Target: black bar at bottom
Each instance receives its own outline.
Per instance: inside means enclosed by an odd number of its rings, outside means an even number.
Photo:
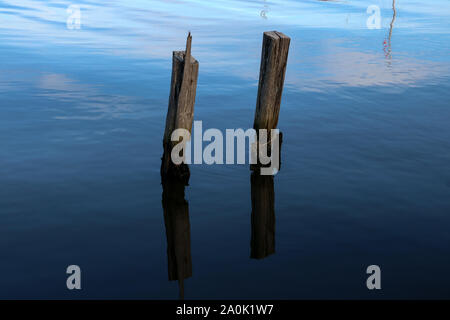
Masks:
[[[450,300],[444,301],[368,300],[319,301],[315,300],[268,300],[181,300],[4,300],[0,302],[0,307],[3,314],[8,308],[16,316],[24,312],[30,312],[35,315],[41,313],[45,315],[53,314],[58,316],[67,315],[91,316],[97,314],[104,316],[110,314],[116,316],[127,316],[138,315],[137,319],[242,319],[246,318],[261,319],[295,319],[299,318],[312,319],[318,317],[342,315],[363,319],[374,316],[383,319],[388,315],[392,316],[397,314],[403,318],[407,315],[412,314],[416,316],[422,312],[428,319],[435,313],[445,314],[450,306]]]

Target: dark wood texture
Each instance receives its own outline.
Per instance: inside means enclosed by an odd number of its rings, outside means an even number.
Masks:
[[[184,175],[188,170],[187,166],[182,165],[178,166],[174,165],[171,161],[171,154],[172,148],[176,142],[171,142],[171,136],[174,130],[181,128],[185,129],[191,132],[194,113],[194,109],[198,76],[199,64],[197,60],[191,55],[191,49],[192,37],[189,32],[185,51],[174,51],[172,61],[172,72],[170,94],[163,143],[164,151],[161,168],[161,174],[163,178],[169,175],[169,171],[172,171],[172,175],[176,176]]]
[[[274,31],[264,32],[261,61],[258,94],[254,122],[254,129],[264,129],[271,130],[277,127],[285,76],[290,42],[290,38],[280,32]]]

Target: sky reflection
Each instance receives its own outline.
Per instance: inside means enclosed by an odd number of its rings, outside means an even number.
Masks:
[[[398,13],[394,28],[389,28],[392,21],[392,0],[362,1],[249,1],[235,0],[204,1],[200,0],[182,1],[161,0],[145,1],[110,1],[100,4],[93,1],[38,1],[24,0],[18,5],[12,0],[0,1],[0,37],[3,43],[0,48],[15,46],[38,53],[50,48],[60,52],[75,50],[87,50],[86,54],[106,54],[128,58],[170,60],[171,51],[181,48],[188,30],[192,31],[194,38],[193,54],[201,61],[203,73],[226,72],[256,82],[258,77],[258,62],[262,32],[271,29],[282,29],[293,38],[290,65],[287,74],[287,84],[300,89],[319,91],[330,85],[361,86],[384,85],[411,85],[425,79],[447,76],[449,69],[448,56],[442,52],[448,48],[448,39],[450,3],[444,0],[436,1],[397,1],[396,5]],[[81,13],[81,30],[70,30],[66,27],[67,9],[70,4],[80,5]],[[374,4],[381,8],[381,30],[370,30],[366,28],[367,13],[365,8]],[[417,34],[427,34],[417,43]],[[396,37],[402,37],[407,42],[399,43]],[[445,45],[435,43],[438,36]],[[364,38],[364,43],[357,42]]]

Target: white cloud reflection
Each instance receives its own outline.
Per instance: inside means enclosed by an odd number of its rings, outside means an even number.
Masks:
[[[100,91],[98,87],[84,84],[70,78],[64,74],[50,73],[44,73],[35,79],[35,85],[39,90],[39,96],[52,100],[56,100],[59,102],[65,102],[67,106],[72,106],[78,110],[75,112],[69,108],[65,110],[59,107],[57,111],[60,115],[54,116],[54,119],[63,120],[96,120],[106,118],[125,118],[140,117],[143,110],[147,107],[140,101],[134,97],[115,94],[105,94]]]

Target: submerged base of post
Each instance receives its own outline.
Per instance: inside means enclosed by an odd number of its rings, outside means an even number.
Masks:
[[[189,185],[190,174],[190,170],[188,165],[183,163],[179,165],[173,163],[170,158],[170,152],[165,146],[165,150],[162,158],[161,167],[160,171],[162,184],[163,184],[167,181],[177,181],[182,183],[185,185]]]
[[[279,141],[278,152],[278,167],[277,171],[281,171],[282,157],[282,152],[281,152],[283,140],[283,133],[279,131],[278,137]],[[257,157],[257,163],[255,164],[251,164],[250,167],[251,170],[254,171],[260,170],[263,167],[269,167],[273,164],[271,163],[270,163],[266,165],[261,164],[259,160],[259,157]],[[272,153],[272,148],[271,143],[267,144],[267,156],[273,158],[271,157]],[[271,137],[269,137],[268,141],[271,141]],[[258,149],[257,153],[259,154],[259,149]],[[259,141],[257,136],[257,142]],[[259,148],[259,144],[258,143],[258,148]]]

